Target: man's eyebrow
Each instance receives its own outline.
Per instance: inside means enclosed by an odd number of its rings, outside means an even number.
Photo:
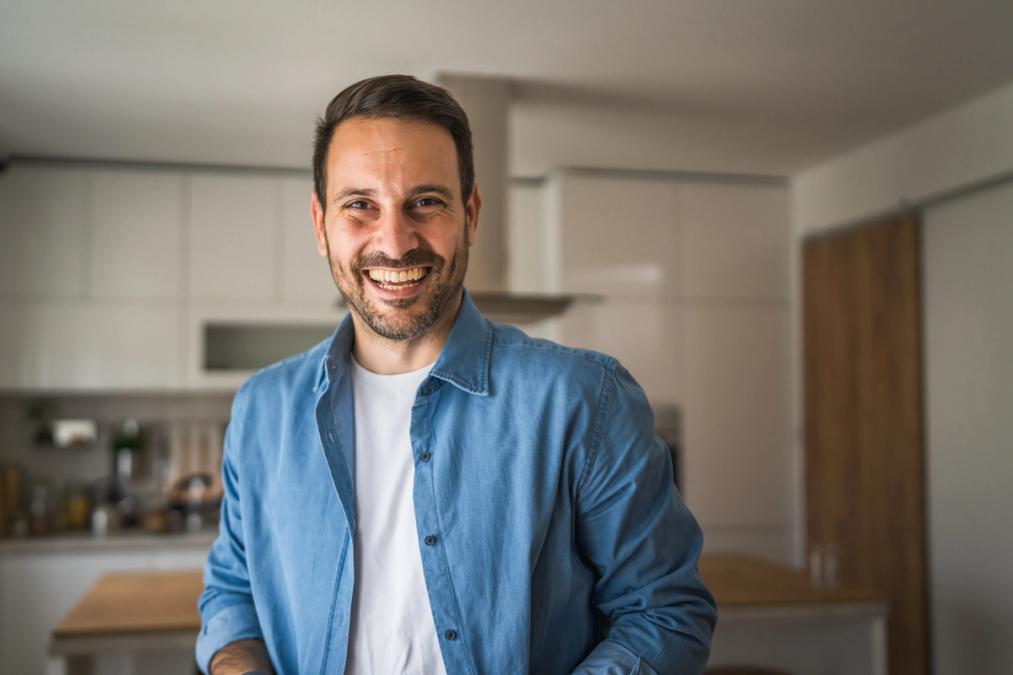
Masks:
[[[349,187],[339,192],[332,201],[337,202],[352,196],[369,197],[373,197],[377,194],[375,190],[367,188]]]
[[[445,198],[446,200],[451,201],[454,199],[454,194],[450,188],[441,185],[431,184],[424,184],[413,187],[410,191],[409,196],[413,197],[423,193],[436,193]]]

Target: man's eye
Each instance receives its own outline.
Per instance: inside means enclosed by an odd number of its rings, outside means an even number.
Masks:
[[[429,207],[438,206],[443,203],[438,199],[430,197],[425,197],[420,199],[416,201],[416,206],[424,208]]]
[[[356,200],[346,205],[347,208],[356,209],[365,209],[369,207],[368,203],[363,200]]]

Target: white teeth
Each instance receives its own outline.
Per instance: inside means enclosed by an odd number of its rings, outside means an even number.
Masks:
[[[402,283],[412,281],[416,281],[422,278],[426,272],[425,268],[417,267],[404,270],[371,269],[367,270],[367,274],[372,280],[383,283]]]

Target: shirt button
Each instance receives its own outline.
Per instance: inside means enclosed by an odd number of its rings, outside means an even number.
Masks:
[[[426,452],[422,452],[419,456],[420,461],[424,462],[428,462],[430,459],[430,454]]]
[[[435,535],[429,534],[424,539],[424,543],[428,546],[434,546],[437,540]]]
[[[449,641],[453,641],[457,639],[458,635],[456,631],[452,629],[450,629],[445,632],[444,637]]]

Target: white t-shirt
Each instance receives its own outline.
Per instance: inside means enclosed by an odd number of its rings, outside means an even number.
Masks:
[[[355,583],[352,607],[346,675],[432,675],[446,675],[424,579],[416,526],[413,498],[414,465],[410,441],[411,411],[418,387],[427,376],[432,365],[416,371],[393,375],[379,375],[366,370],[352,359],[352,375],[355,423],[355,485],[357,524],[355,536]]]

